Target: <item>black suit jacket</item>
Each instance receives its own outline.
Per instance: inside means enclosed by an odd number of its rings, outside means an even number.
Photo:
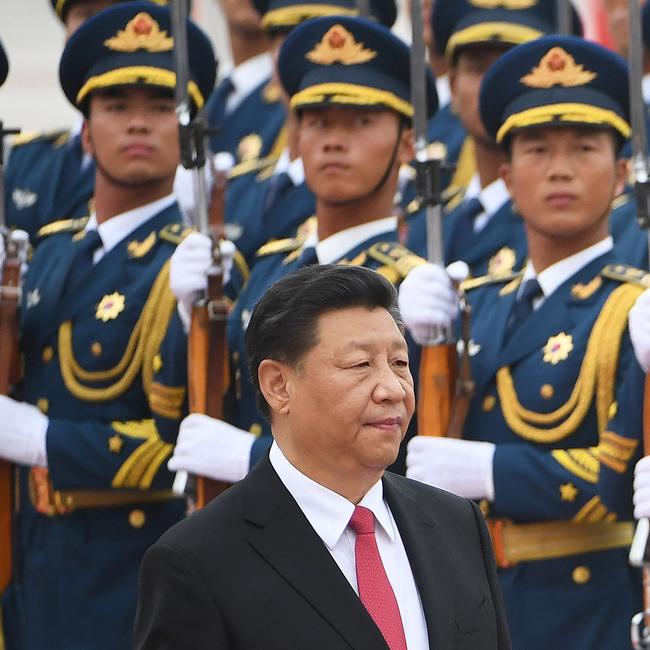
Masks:
[[[134,643],[135,650],[344,650],[386,650],[383,637],[329,552],[275,472],[267,457],[243,480],[200,511],[174,526],[147,553],[142,564]],[[402,537],[424,608],[430,646],[436,650],[486,650],[511,648],[488,533],[481,513],[473,502],[387,472],[383,480],[384,494]]]

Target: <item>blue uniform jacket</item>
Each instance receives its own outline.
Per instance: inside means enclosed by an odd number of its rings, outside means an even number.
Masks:
[[[46,441],[52,490],[110,494],[125,490],[142,492],[142,502],[106,507],[84,507],[50,517],[35,510],[28,493],[29,468],[20,468],[20,509],[16,521],[18,560],[13,583],[4,599],[4,618],[9,646],[27,650],[51,648],[112,650],[129,647],[136,604],[136,585],[140,559],[151,544],[186,512],[184,500],[168,496],[148,503],[147,495],[169,490],[174,476],[165,468],[179,424],[186,411],[186,341],[168,281],[168,261],[183,232],[180,210],[175,203],[147,221],[107,254],[81,279],[66,277],[85,220],[56,222],[41,229],[41,241],[27,273],[23,297],[21,327],[24,373],[19,398],[36,405],[50,418]]]

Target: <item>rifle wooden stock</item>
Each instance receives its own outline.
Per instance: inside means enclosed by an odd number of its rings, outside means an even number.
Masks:
[[[20,275],[20,263],[19,258],[7,255],[2,271],[2,283],[0,291],[0,394],[7,395],[13,382],[18,378],[18,332],[17,315]],[[0,594],[6,589],[11,579],[13,551],[13,533],[12,529],[13,519],[15,467],[7,461],[0,461]]]
[[[226,181],[225,174],[216,172],[211,196],[209,216],[211,235],[215,257],[215,271],[208,276],[208,287],[206,299],[194,305],[188,345],[188,386],[190,411],[205,414],[216,419],[223,419],[223,398],[228,382],[226,323],[228,310],[223,291],[223,278],[218,251],[218,242],[222,238]],[[230,486],[227,482],[196,476],[196,508],[200,509]]]
[[[420,397],[418,405],[418,434],[429,436],[447,436],[449,429],[452,401],[455,389],[456,347],[454,343],[445,343],[439,345],[423,347],[420,363],[419,385],[418,389]]]

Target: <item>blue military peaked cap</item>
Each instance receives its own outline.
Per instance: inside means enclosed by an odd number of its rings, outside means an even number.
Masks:
[[[51,4],[57,15],[62,21],[65,21],[67,12],[71,6],[80,1],[81,0],[51,0]],[[148,0],[153,3],[159,5],[164,6],[169,4],[168,0]],[[131,0],[114,0],[115,3],[129,1]]]
[[[488,132],[500,143],[515,131],[526,128],[561,125],[609,127],[625,139],[630,136],[630,128],[627,64],[623,58],[599,45],[572,36],[548,36],[516,47],[499,58],[487,72],[481,86],[479,103],[481,117]]]
[[[173,65],[173,39],[171,33],[171,18],[169,9],[149,2],[120,3],[97,14],[82,24],[69,40],[64,50],[59,67],[60,82],[69,102],[83,110],[90,95],[94,90],[118,86],[129,86],[174,88],[176,77]],[[189,79],[188,92],[196,109],[200,109],[213,89],[216,73],[216,61],[209,37],[197,26],[188,20]]]
[[[439,54],[443,54],[452,62],[459,50],[465,46],[485,44],[500,44],[510,47],[524,43],[544,35],[556,32],[558,23],[557,0],[436,0],[431,16],[435,46]],[[575,9],[571,6],[573,17],[573,34],[582,35],[581,21]]]
[[[281,82],[291,99],[291,106],[296,109],[335,105],[357,107],[385,107],[409,118],[414,114],[410,96],[409,47],[388,29],[371,21],[356,17],[331,16],[307,21],[288,36],[280,51],[278,65]],[[433,115],[437,110],[438,102],[433,74],[427,69],[428,116]]]
[[[262,26],[269,31],[281,29],[288,30],[309,19],[333,15],[359,16],[359,11],[356,0],[253,0],[255,8],[262,17]],[[369,0],[368,4],[371,16],[380,23],[388,27],[392,26],[396,18],[396,6],[394,0]]]
[[[0,86],[3,85],[7,77],[9,68],[8,64],[8,60],[5,51],[1,42],[0,43]]]

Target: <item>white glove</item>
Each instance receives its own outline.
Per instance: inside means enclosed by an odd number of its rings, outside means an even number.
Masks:
[[[18,256],[21,263],[21,278],[26,273],[27,267],[27,256],[29,248],[29,236],[26,231],[18,229],[10,232],[11,240],[18,246]],[[4,237],[0,235],[0,268],[4,264],[5,254],[5,244]]]
[[[17,464],[29,466],[47,466],[46,437],[49,420],[38,408],[28,403],[16,401],[0,394],[0,457]]]
[[[207,289],[207,277],[212,266],[212,243],[210,238],[198,232],[193,232],[184,239],[177,247],[171,258],[170,265],[170,286],[178,302],[178,309],[180,317],[186,332],[188,332],[191,319],[192,308],[200,294]],[[236,249],[235,245],[231,241],[223,240],[219,242],[222,259],[223,279],[224,285],[229,281]]]
[[[173,455],[167,465],[170,471],[185,471],[200,476],[231,483],[241,480],[249,471],[251,447],[256,438],[253,434],[237,428],[227,423],[202,414],[195,413],[188,416],[182,421]]]
[[[641,294],[630,311],[628,316],[629,322],[629,331],[636,358],[642,368],[646,373],[650,368],[650,290],[646,290],[643,294]]]
[[[457,281],[467,274],[467,266],[462,262],[455,262],[446,270],[439,266],[431,264],[426,264],[415,268],[409,273],[400,286],[398,303],[400,312],[405,324],[418,344],[426,344],[430,338],[432,329],[436,327],[446,328],[450,327],[458,312],[458,296],[452,285],[452,278]]]
[[[646,456],[637,462],[634,473],[634,481],[633,485],[634,489],[633,501],[634,507],[634,518],[638,519],[650,517],[650,456]]]
[[[491,443],[418,435],[411,439],[407,446],[406,469],[406,476],[467,498],[476,499],[486,498],[492,502],[494,497],[493,460],[495,445]]]

